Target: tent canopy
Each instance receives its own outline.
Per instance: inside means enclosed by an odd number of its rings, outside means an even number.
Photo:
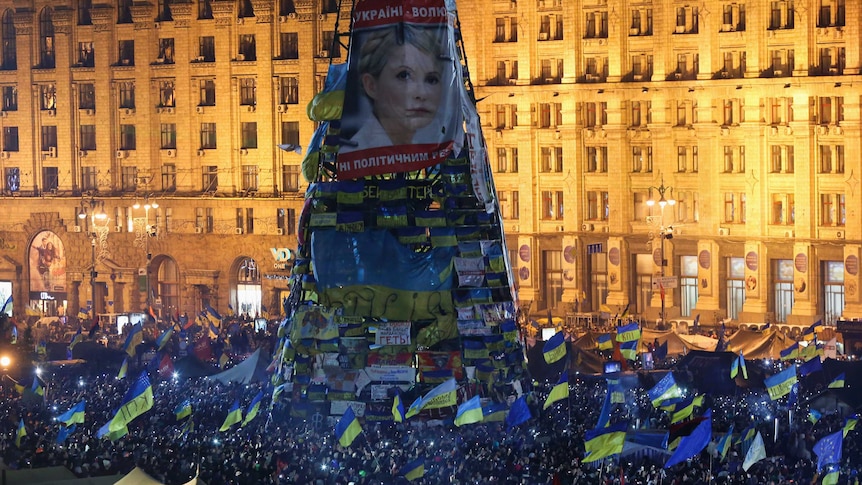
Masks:
[[[261,359],[261,350],[259,347],[255,352],[243,361],[235,366],[212,376],[212,378],[216,379],[223,383],[227,384],[231,382],[235,382],[243,384],[265,381],[267,378],[266,367],[268,363]]]

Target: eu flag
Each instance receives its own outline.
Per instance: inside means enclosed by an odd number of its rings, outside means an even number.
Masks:
[[[826,436],[821,439],[814,445],[813,450],[817,455],[817,468],[818,474],[827,465],[833,464],[841,462],[843,435],[843,431],[839,431]]]

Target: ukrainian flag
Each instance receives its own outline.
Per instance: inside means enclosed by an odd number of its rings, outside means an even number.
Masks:
[[[558,332],[545,342],[543,349],[543,353],[546,363],[550,364],[560,360],[566,356],[566,346],[564,334],[562,332]]]
[[[691,416],[695,407],[702,407],[703,401],[703,395],[694,396],[687,399],[680,403],[669,406],[667,410],[672,413],[671,420],[671,424],[675,424],[684,420]]]
[[[71,349],[74,349],[75,346],[83,340],[82,332],[82,328],[83,327],[79,326],[77,331],[72,338],[68,346],[70,350]]]
[[[412,481],[423,477],[425,472],[424,463],[424,457],[420,457],[405,465],[401,470],[402,475],[409,481]]]
[[[822,323],[822,320],[818,320],[810,326],[803,331],[802,336],[806,341],[811,340],[816,340],[816,334],[821,332],[825,329]]]
[[[109,429],[111,423],[110,421],[102,426],[97,432],[97,437],[101,438],[107,435],[110,441],[115,441],[119,439],[128,434],[128,429],[125,425],[113,431]]]
[[[748,380],[748,375],[744,357],[742,352],[740,351],[739,355],[734,360],[731,366],[730,375],[731,379],[736,378],[740,369],[741,368],[744,379]]]
[[[548,409],[553,403],[564,399],[568,399],[569,395],[569,386],[568,373],[564,369],[556,385],[552,388],[547,397],[542,410]]]
[[[837,465],[833,465],[828,468],[822,479],[821,485],[837,485],[839,477],[839,473],[840,469]]]
[[[794,364],[779,373],[769,377],[764,380],[769,395],[772,400],[776,400],[790,393],[793,384],[797,382],[796,365]]]
[[[457,403],[457,384],[454,378],[451,378],[437,386],[425,395],[418,398],[412,403],[407,412],[406,418],[410,418],[425,409],[432,409],[453,406]]]
[[[128,368],[128,363],[127,358],[124,358],[124,360],[119,370],[117,377],[118,380],[121,379],[125,378]]]
[[[585,434],[585,444],[586,454],[583,463],[593,462],[622,452],[626,434],[627,423],[621,422],[610,426],[589,430]]]
[[[795,359],[799,357],[799,343],[795,343],[790,346],[784,350],[780,351],[780,360],[782,361],[791,360]]]
[[[756,434],[756,429],[753,424],[751,425],[741,433],[738,441],[735,442],[738,444],[747,442],[753,440]]]
[[[156,341],[157,351],[161,351],[165,345],[169,342],[174,330],[172,325],[160,335]]]
[[[177,421],[178,421],[192,414],[192,406],[189,399],[186,399],[177,406],[174,411]]]
[[[647,392],[652,404],[657,408],[674,402],[682,397],[682,391],[677,385],[673,376],[672,372],[668,372],[654,387]]]
[[[242,423],[240,427],[244,427],[258,414],[260,406],[263,396],[263,390],[260,390],[250,403],[247,409],[245,418]]]
[[[508,409],[504,403],[492,403],[482,409],[483,415],[483,422],[502,422],[506,420]]]
[[[617,342],[627,342],[636,341],[640,340],[641,332],[638,323],[633,323],[617,328],[617,334],[616,338]]]
[[[638,343],[637,339],[632,341],[622,342],[619,343],[620,353],[622,357],[628,360],[637,360],[637,351]]]
[[[810,409],[809,412],[807,419],[813,424],[815,424],[821,419],[822,415],[820,412],[815,409]]]
[[[126,428],[128,423],[153,407],[153,391],[147,374],[144,371],[127,392],[120,407],[114,416],[108,424],[108,430],[113,433]]]
[[[350,446],[357,436],[359,436],[362,432],[362,428],[352,409],[349,405],[346,411],[335,427],[335,433],[340,445],[345,448]]]
[[[840,373],[828,386],[828,388],[844,388],[845,386],[845,373]]]
[[[613,344],[610,333],[606,333],[598,336],[596,342],[597,340],[597,346],[599,350],[613,350]]]
[[[822,350],[815,342],[811,342],[805,347],[800,349],[799,353],[799,357],[805,360],[809,360],[816,356],[820,355]]]
[[[6,377],[12,382],[17,392],[21,395],[23,395],[25,391],[25,386],[22,385],[7,375]]]
[[[477,395],[459,406],[456,416],[454,420],[454,424],[459,427],[463,425],[482,422],[483,420],[483,414],[479,395]]]
[[[844,424],[843,429],[843,437],[845,437],[850,431],[854,430],[859,419],[857,413],[847,417]]]
[[[44,397],[45,391],[45,387],[42,382],[38,377],[39,376],[35,376],[31,387],[31,391],[35,394]]]
[[[142,326],[139,323],[132,326],[129,334],[124,342],[123,349],[130,357],[134,357],[136,354],[136,346],[143,342]]]
[[[56,421],[64,423],[67,427],[75,423],[84,423],[85,406],[85,402],[83,400],[75,405],[65,413],[57,417]]]
[[[402,422],[406,419],[404,405],[400,392],[397,392],[393,400],[392,410],[393,420],[396,422]]]
[[[16,436],[15,443],[16,447],[20,448],[21,444],[21,439],[28,434],[27,433],[23,420],[21,419],[18,426]]]
[[[219,429],[220,432],[223,432],[229,429],[234,424],[238,423],[242,421],[242,411],[240,407],[239,401],[237,398],[234,402],[229,411],[223,423]]]
[[[733,430],[733,426],[732,423],[728,431],[719,441],[716,447],[716,449],[720,456],[720,460],[724,460],[728,451],[730,447]]]

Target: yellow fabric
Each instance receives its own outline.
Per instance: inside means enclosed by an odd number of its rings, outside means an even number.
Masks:
[[[334,91],[318,93],[311,101],[307,107],[307,116],[313,121],[321,122],[322,121],[336,120],[340,119],[342,115],[344,100],[344,90],[336,90]]]

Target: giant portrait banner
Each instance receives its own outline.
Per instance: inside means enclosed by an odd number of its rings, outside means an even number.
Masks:
[[[458,59],[452,32],[448,25],[448,13],[443,0],[366,0],[356,3],[353,14],[353,31],[350,50],[337,164],[339,179],[359,178],[365,176],[419,170],[442,162],[454,152],[460,151],[463,140],[463,117],[461,111]]]
[[[58,235],[51,231],[42,231],[33,238],[29,250],[29,270],[30,300],[54,299],[59,300],[66,300],[66,268],[67,264],[64,246]]]

